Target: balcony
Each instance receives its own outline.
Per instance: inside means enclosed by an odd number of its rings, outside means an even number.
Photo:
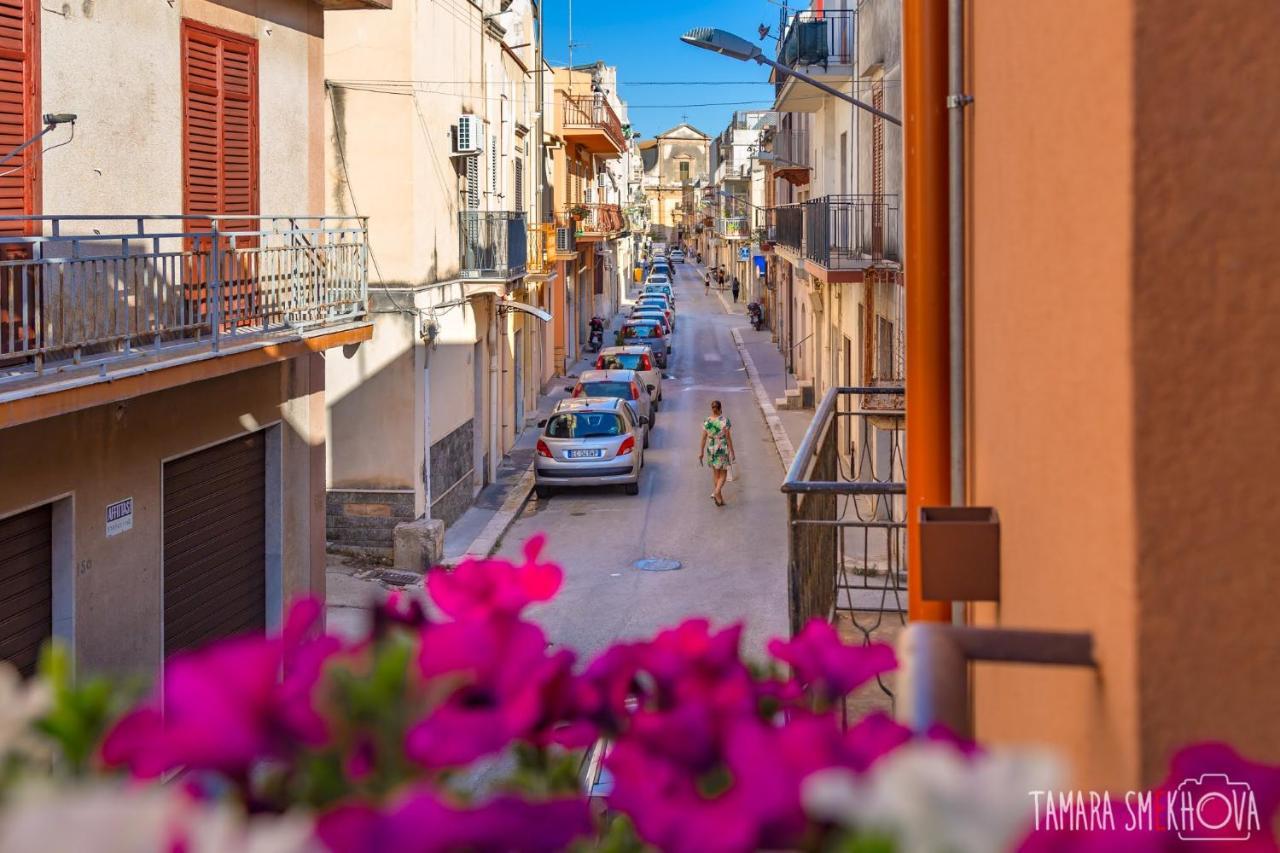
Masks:
[[[362,321],[367,309],[367,222],[358,217],[201,217],[177,216],[78,216],[2,217],[4,233],[40,232],[32,236],[0,236],[0,402],[118,378],[122,374],[151,373],[168,365],[269,346],[284,350],[289,343]]]
[[[772,151],[761,152],[761,161],[772,167],[773,175],[784,179],[794,186],[804,186],[809,184],[812,168],[807,129],[780,128],[775,131],[772,142]]]
[[[887,262],[901,264],[900,212],[897,195],[829,195],[804,203],[804,252],[807,259],[828,270],[861,269]]]
[[[527,256],[526,271],[528,276],[546,276],[550,274],[556,261],[555,252],[555,226],[546,224],[528,226],[527,241]]]
[[[578,241],[586,241],[604,239],[611,239],[619,235],[625,228],[625,222],[620,208],[617,204],[597,203],[582,203],[568,207],[567,212],[576,219],[576,236]]]
[[[562,102],[562,134],[566,140],[581,144],[592,153],[608,156],[620,156],[626,149],[626,142],[619,119],[605,97],[600,94],[575,96],[564,94]]]
[[[717,235],[727,239],[750,239],[751,231],[747,217],[722,217],[717,221],[716,230]]]
[[[527,268],[527,236],[524,213],[508,211],[463,211],[459,213],[460,278],[508,281],[525,275]]]
[[[791,204],[777,207],[772,209],[774,221],[776,243],[788,249],[799,258],[803,251],[804,225],[804,204]]]
[[[857,21],[855,10],[845,10],[788,12],[784,10],[780,17],[777,62],[789,68],[796,69],[827,83],[849,82],[856,57]],[[776,83],[776,110],[798,112],[812,112],[818,110],[826,97],[807,83],[788,77]]]

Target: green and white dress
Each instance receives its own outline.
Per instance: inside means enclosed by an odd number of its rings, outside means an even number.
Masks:
[[[721,415],[716,417],[710,417],[704,421],[703,428],[707,436],[706,449],[706,464],[710,467],[716,469],[726,469],[730,463],[730,459],[727,433],[731,425],[727,417]]]

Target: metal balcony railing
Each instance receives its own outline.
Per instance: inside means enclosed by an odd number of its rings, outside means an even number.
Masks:
[[[804,204],[792,204],[776,207],[772,209],[774,219],[776,239],[777,243],[799,253],[803,251],[804,224]]]
[[[475,279],[513,279],[524,275],[527,269],[527,235],[524,212],[507,211],[469,211],[459,212],[460,277]]]
[[[716,230],[721,236],[731,238],[747,238],[751,236],[750,224],[747,217],[723,217],[718,220]]]
[[[779,128],[774,134],[773,143],[773,162],[776,168],[811,167],[811,161],[807,129],[801,129]]]
[[[596,203],[584,203],[569,207],[569,213],[577,213],[577,233],[579,237],[613,234],[624,230],[625,224],[620,207],[616,204]]]
[[[888,411],[868,404],[868,398],[889,395],[901,399],[903,387],[834,387],[824,395],[804,436],[781,488],[788,500],[788,590],[791,631],[796,634],[811,618],[830,619],[843,614],[866,636],[887,616],[902,623],[906,604],[906,462],[903,436],[905,417],[902,410]],[[859,614],[873,614],[864,624]]]
[[[865,266],[868,262],[885,261],[901,262],[900,213],[897,195],[828,195],[804,203],[804,250],[807,258],[829,269]]]
[[[780,16],[777,62],[789,67],[819,65],[823,66],[852,64],[856,51],[856,12],[852,10],[834,10],[830,11],[808,10],[791,13],[784,9]]]
[[[92,358],[95,364],[203,341],[216,351],[223,345],[262,335],[343,324],[364,317],[367,305],[367,220],[361,217],[250,217],[81,215],[75,216],[0,217],[0,230],[38,232],[32,236],[0,236],[0,378],[31,374]]]
[[[563,101],[563,126],[567,129],[590,129],[603,131],[619,151],[626,149],[626,142],[621,123],[616,114],[603,94],[596,94],[576,96],[565,95]]]
[[[542,224],[528,226],[526,273],[534,275],[540,275],[549,273],[554,265],[555,235],[554,225]]]

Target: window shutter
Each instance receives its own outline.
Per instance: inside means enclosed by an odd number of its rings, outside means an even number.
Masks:
[[[248,218],[257,214],[259,189],[257,73],[257,43],[252,39],[189,21],[183,21],[184,90],[184,185],[187,214],[244,215],[245,219],[228,221],[222,226],[229,230],[251,228]]]
[[[38,23],[39,6],[36,0],[0,0],[0,154],[15,148],[40,131]],[[38,142],[6,162],[0,169],[0,215],[37,215],[40,211],[40,146]],[[38,233],[38,224],[33,222],[0,222],[0,233],[6,236]]]
[[[489,192],[495,197],[498,193],[499,188],[498,173],[498,168],[499,162],[496,136],[491,136],[490,145]]]
[[[480,162],[479,155],[473,155],[466,158],[466,209],[477,210],[480,206],[480,179],[479,174]]]
[[[524,166],[522,158],[517,157],[514,161],[514,210],[518,212],[524,211]]]

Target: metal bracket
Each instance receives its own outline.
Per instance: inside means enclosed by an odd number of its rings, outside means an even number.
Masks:
[[[948,95],[946,99],[946,105],[948,109],[962,108],[973,103],[974,99],[973,96],[961,93]]]

